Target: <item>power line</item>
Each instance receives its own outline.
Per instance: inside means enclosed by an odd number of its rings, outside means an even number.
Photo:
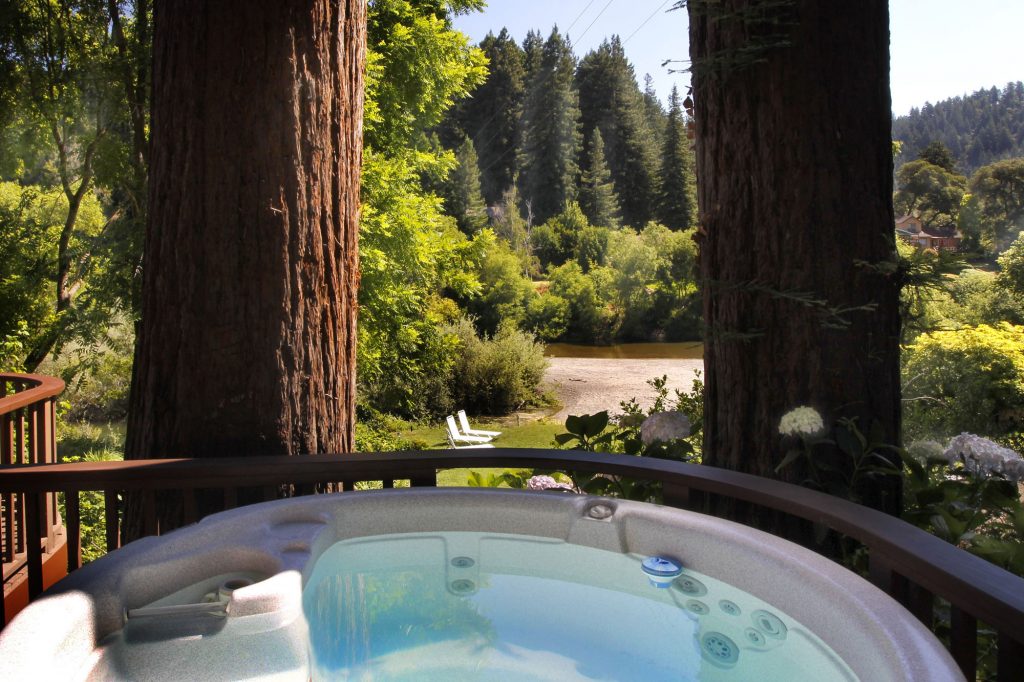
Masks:
[[[569,26],[564,30],[567,34],[572,28],[593,4],[597,0],[590,0],[580,13],[576,17]]]
[[[631,33],[622,43],[624,45],[652,19],[672,0],[666,0]]]
[[[614,1],[615,0],[610,0],[602,9],[594,19],[587,27],[583,32],[576,40],[577,42],[581,41],[583,37],[597,21]]]

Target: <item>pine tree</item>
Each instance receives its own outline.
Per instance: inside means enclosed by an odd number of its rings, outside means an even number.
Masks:
[[[519,163],[520,171],[520,192],[524,204],[528,204],[536,223],[544,222],[556,214],[576,196],[577,160],[580,143],[578,98],[573,82],[575,59],[568,43],[555,28],[541,50],[539,64],[531,67],[532,48],[527,48],[527,65],[530,72],[520,129]]]
[[[497,37],[489,33],[479,45],[489,61],[487,80],[459,105],[455,116],[460,134],[472,138],[479,160],[481,189],[488,205],[499,204],[505,191],[512,185],[516,171],[515,151],[518,138],[518,127],[525,89],[525,66],[526,54],[510,36],[507,30],[503,29]]]
[[[457,166],[450,174],[444,186],[445,207],[447,214],[455,218],[460,230],[467,234],[472,235],[487,225],[487,209],[482,195],[478,157],[472,140],[467,138],[462,143],[456,153]]]
[[[583,211],[592,225],[611,228],[619,226],[619,210],[613,184],[604,156],[604,142],[599,128],[595,128],[586,150],[585,164],[587,168],[581,175],[579,202]]]
[[[648,128],[654,135],[657,140],[663,140],[667,123],[667,116],[654,88],[653,79],[650,74],[645,74],[644,79],[643,99],[646,123]]]
[[[690,156],[690,147],[686,130],[686,126],[677,88],[673,87],[670,97],[668,117],[662,152],[660,179],[657,208],[657,219],[663,224],[673,230],[685,230],[692,224],[695,204],[693,172]]]
[[[599,126],[605,138],[605,151],[610,172],[619,196],[623,222],[634,227],[641,228],[653,217],[657,187],[657,139],[655,133],[648,127],[643,96],[636,82],[633,69],[626,57],[619,38],[614,36],[581,60],[577,75],[583,133],[588,136]]]

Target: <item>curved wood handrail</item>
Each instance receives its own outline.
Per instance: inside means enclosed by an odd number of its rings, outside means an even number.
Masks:
[[[33,374],[0,373],[0,382],[30,383],[34,386],[0,398],[0,414],[5,414],[41,401],[58,396],[65,389],[65,382],[61,379],[45,375]]]
[[[458,450],[292,457],[268,456],[214,459],[179,459],[76,463],[0,467],[0,493],[94,490],[153,490],[238,487],[327,481],[399,479],[433,474],[438,469],[461,468],[514,467],[582,471],[661,481],[678,487],[713,493],[759,505],[828,526],[866,545],[872,553],[878,552],[895,571],[926,589],[953,602],[987,624],[1007,633],[1024,632],[1024,580],[897,518],[824,493],[778,481],[707,466],[631,456],[555,450],[499,448],[469,453]]]

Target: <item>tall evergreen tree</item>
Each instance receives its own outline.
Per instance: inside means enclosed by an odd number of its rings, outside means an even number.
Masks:
[[[568,201],[575,199],[578,170],[578,154],[580,145],[578,96],[573,84],[575,60],[570,46],[555,27],[540,52],[540,62],[531,72],[521,122],[521,138],[519,150],[520,192],[524,204],[528,204],[535,222],[542,223],[562,210]],[[527,63],[533,58],[528,50]]]
[[[665,110],[657,95],[654,85],[653,79],[650,74],[645,74],[644,79],[643,99],[645,116],[648,129],[652,132],[659,141],[663,139],[667,123],[667,118]]]
[[[604,143],[599,127],[595,129],[586,148],[585,163],[586,168],[581,175],[579,202],[582,210],[592,225],[603,227],[619,227],[619,210],[612,180],[604,156]]]
[[[677,88],[673,87],[669,102],[669,109],[662,151],[660,179],[657,208],[657,220],[672,230],[685,230],[692,224],[695,205],[693,171],[690,156],[690,147],[683,113]]]
[[[477,91],[471,101],[476,103],[473,120],[467,122],[467,131],[472,136],[480,159],[482,188],[487,204],[499,203],[503,194],[513,184],[516,171],[515,150],[518,138],[518,125],[525,89],[525,53],[503,28],[496,38],[489,34],[480,45],[490,63],[488,80]]]
[[[636,82],[632,67],[626,58],[620,39],[614,36],[581,60],[577,75],[583,133],[589,137],[596,126],[600,127],[604,139],[608,165],[619,197],[623,222],[639,229],[653,218],[657,187],[657,139],[647,124],[643,96]]]
[[[444,200],[447,214],[455,218],[460,230],[467,234],[472,235],[487,225],[487,210],[481,190],[481,185],[477,154],[472,139],[466,138],[456,152],[457,167],[449,174],[444,186]]]
[[[525,52],[510,36],[505,28],[496,37],[490,32],[478,46],[489,61],[487,80],[474,90],[470,96],[460,101],[447,115],[438,132],[442,143],[447,148],[456,149],[464,137],[471,137],[479,159],[481,188],[488,206],[500,203],[504,191],[513,184],[516,171],[516,146],[518,138],[518,127],[525,87]]]

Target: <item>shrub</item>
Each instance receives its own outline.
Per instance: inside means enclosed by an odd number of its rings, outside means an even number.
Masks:
[[[520,331],[508,324],[502,325],[493,337],[478,337],[471,320],[464,318],[450,329],[459,339],[460,355],[453,374],[451,391],[458,404],[466,409],[477,413],[500,414],[514,410],[536,399],[539,385],[547,364],[543,354],[543,344],[536,341],[532,334]]]
[[[532,298],[527,306],[524,323],[525,328],[533,333],[541,340],[547,342],[555,341],[567,333],[569,326],[571,310],[568,301],[554,294],[543,294]]]
[[[1001,437],[1024,431],[1024,327],[1001,323],[993,327],[987,325],[923,334],[906,350],[903,370],[906,398],[905,435],[912,439],[953,435],[966,431],[984,436]]]

